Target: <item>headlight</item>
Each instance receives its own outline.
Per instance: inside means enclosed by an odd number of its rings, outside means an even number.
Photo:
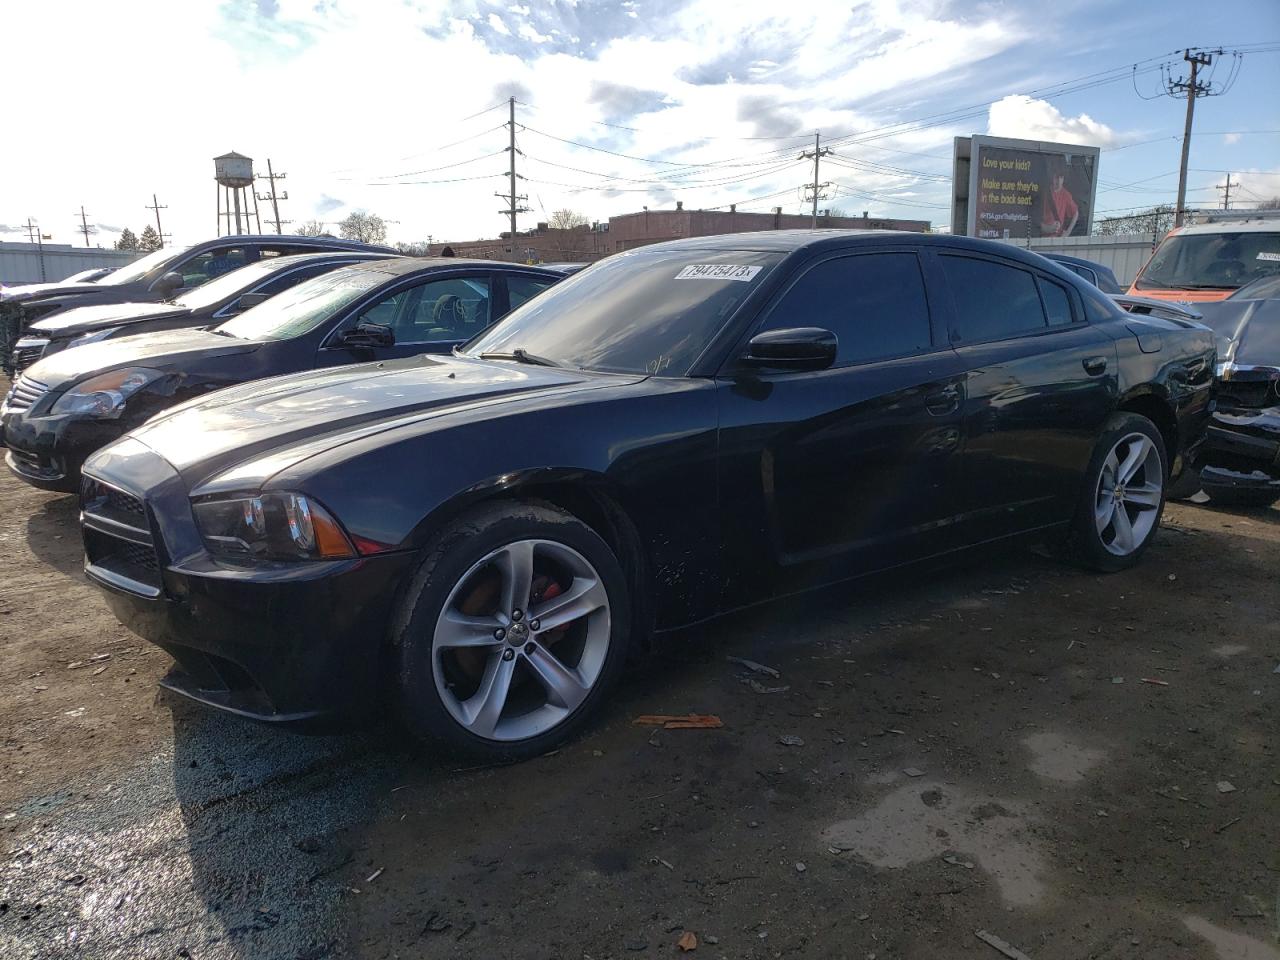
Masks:
[[[69,345],[73,347],[95,342],[105,339],[116,332],[116,328],[110,327],[88,333],[74,339]]]
[[[163,375],[160,371],[147,368],[124,368],[94,377],[75,385],[62,394],[56,401],[50,412],[54,414],[81,413],[97,418],[112,419],[119,416],[128,397]]]
[[[207,548],[217,557],[236,560],[304,560],[346,558],[356,555],[351,542],[336,520],[316,501],[302,494],[282,492],[269,492],[263,494],[201,500],[193,502],[192,507],[196,522]]]

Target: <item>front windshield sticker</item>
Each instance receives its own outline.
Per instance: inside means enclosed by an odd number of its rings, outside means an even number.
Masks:
[[[696,279],[729,280],[744,282],[750,282],[762,270],[761,266],[736,265],[732,264],[696,264],[686,266],[676,275],[675,279]]]
[[[1263,251],[1258,253],[1256,259],[1263,261],[1280,261],[1280,253]]]

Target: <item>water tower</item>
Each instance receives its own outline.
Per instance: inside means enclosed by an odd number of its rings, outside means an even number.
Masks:
[[[226,235],[247,233],[251,221],[257,226],[254,232],[261,233],[256,194],[252,189],[254,178],[251,159],[233,151],[214,158],[217,189],[218,219],[217,236],[222,236],[225,218]],[[234,217],[234,232],[231,226]]]

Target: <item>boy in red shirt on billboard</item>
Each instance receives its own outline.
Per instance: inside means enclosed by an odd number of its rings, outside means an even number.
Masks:
[[[1050,163],[1049,169],[1051,188],[1045,195],[1042,210],[1041,236],[1056,237],[1070,236],[1078,220],[1079,212],[1076,202],[1065,185],[1065,170],[1060,160]]]

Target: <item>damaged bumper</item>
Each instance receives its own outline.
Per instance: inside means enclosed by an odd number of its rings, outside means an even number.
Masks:
[[[1260,409],[1219,409],[1214,415],[1198,459],[1204,485],[1242,489],[1270,489],[1280,493],[1280,406]]]

